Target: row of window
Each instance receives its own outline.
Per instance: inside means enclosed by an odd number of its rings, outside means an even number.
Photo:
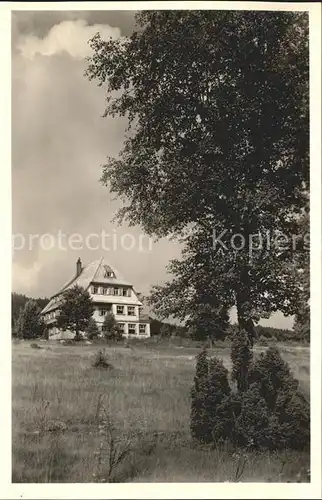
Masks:
[[[47,316],[45,316],[47,320],[53,319],[58,315],[58,311],[56,310],[51,312],[50,312],[45,315]]]
[[[127,315],[130,316],[135,316],[135,307],[133,306],[127,306]],[[124,315],[125,313],[125,306],[121,305],[117,305],[117,314],[120,315]]]
[[[106,295],[123,296],[130,297],[131,295],[131,289],[129,288],[117,287],[113,287],[97,286],[95,285],[91,287],[91,292],[96,295],[98,294],[102,295]]]
[[[128,323],[128,328],[127,333],[130,335],[135,335],[139,332],[139,335],[145,335],[146,333],[146,324],[139,324],[139,331],[137,332],[136,324],[134,323]],[[58,311],[52,311],[46,315],[47,319],[51,319],[56,317],[58,313]],[[125,327],[125,323],[118,323],[119,327],[123,330],[124,333],[126,333]]]
[[[117,305],[117,309],[116,313],[117,315],[121,315],[136,316],[135,307],[136,306],[129,306]],[[100,316],[104,316],[109,312],[111,311],[111,308],[109,307],[103,307],[99,309],[99,314]]]
[[[137,316],[136,315],[135,306],[129,306],[117,305],[117,312],[116,310],[117,315]],[[47,320],[54,319],[57,315],[58,317],[58,310],[56,310],[46,314],[46,318]],[[105,316],[110,310],[111,312],[111,308],[107,307],[103,308],[99,308],[99,315],[101,316]]]
[[[128,326],[128,334],[133,335],[137,335],[136,324],[133,324],[129,323]],[[146,333],[146,325],[144,324],[139,324],[139,335],[145,335]],[[125,332],[125,323],[118,323],[119,327]]]

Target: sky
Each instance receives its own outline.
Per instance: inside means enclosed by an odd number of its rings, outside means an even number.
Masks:
[[[165,238],[154,243],[138,227],[119,226],[112,220],[120,204],[99,181],[106,156],[116,156],[122,147],[126,122],[119,118],[103,118],[105,100],[104,89],[85,77],[86,57],[92,55],[87,41],[98,31],[103,38],[129,36],[134,28],[134,11],[60,11],[47,12],[17,11],[12,13],[12,227],[14,247],[12,271],[12,290],[32,297],[51,296],[75,273],[75,264],[78,257],[86,264],[102,256],[119,270],[142,294],[147,294],[152,285],[162,283],[167,277],[166,266],[170,259],[180,257],[180,245]],[[293,320],[278,313],[261,324],[290,329]],[[105,248],[98,244],[105,231]],[[89,249],[84,239],[92,235]],[[71,236],[74,240],[72,245],[67,241]]]

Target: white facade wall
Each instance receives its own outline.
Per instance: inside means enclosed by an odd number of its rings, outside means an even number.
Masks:
[[[100,309],[110,310],[114,315],[117,322],[124,324],[124,336],[142,338],[150,337],[150,324],[143,321],[140,324],[140,307],[143,305],[136,295],[134,290],[129,288],[130,294],[126,296],[118,295],[106,295],[102,293],[102,286],[91,284],[88,290],[92,299],[94,307],[93,319],[95,320],[99,328],[102,326],[105,316],[100,314]],[[46,322],[50,328],[50,325],[56,318],[58,310],[54,310],[43,315]],[[118,312],[117,306],[123,306],[123,313]],[[93,294],[93,289],[94,285],[97,289],[97,293]],[[129,314],[129,308],[132,309],[135,314]],[[59,334],[57,330],[55,326],[55,333]],[[138,325],[146,325],[141,327]]]
[[[111,304],[111,311],[114,315],[117,322],[124,325],[124,337],[133,336],[143,338],[150,337],[150,323],[140,322],[139,311],[139,306],[134,306],[130,304],[129,307],[134,307],[134,315],[128,315],[128,311],[126,303],[121,305],[124,307],[124,314],[117,314],[117,305],[121,304]],[[104,321],[104,315],[100,315],[100,309],[105,309],[107,305],[105,304],[94,304],[95,309],[94,312],[93,317],[100,329]],[[135,325],[134,327],[135,333],[129,333],[134,329],[128,326],[131,325]],[[140,328],[140,324],[145,326],[145,333],[143,333],[143,327]]]

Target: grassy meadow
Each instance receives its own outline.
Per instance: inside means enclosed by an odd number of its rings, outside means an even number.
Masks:
[[[193,381],[197,348],[148,343],[136,344],[130,347],[107,347],[106,352],[112,368],[108,370],[94,368],[91,364],[100,345],[61,345],[56,342],[39,342],[40,349],[32,349],[30,341],[12,345],[12,370],[13,390],[12,413],[12,482],[21,482],[160,482],[235,481],[258,482],[308,482],[309,454],[299,452],[267,453],[242,453],[228,448],[214,449],[197,445],[191,441],[189,430],[190,390]],[[281,346],[281,354],[289,363],[304,392],[309,396],[309,347]],[[213,348],[209,353],[221,357],[228,369],[230,364],[228,347]],[[100,405],[106,410],[112,423],[107,422]]]

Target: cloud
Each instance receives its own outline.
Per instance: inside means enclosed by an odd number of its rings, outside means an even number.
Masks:
[[[66,53],[72,57],[78,59],[82,59],[91,55],[91,50],[89,46],[88,41],[95,33],[100,32],[102,38],[107,39],[111,38],[116,39],[121,36],[121,32],[119,28],[100,24],[88,25],[84,19],[79,19],[74,21],[68,20],[64,21],[57,25],[53,26],[44,38],[29,34],[21,36],[17,44],[18,49],[24,58],[33,59],[37,53],[44,56],[51,56]]]
[[[11,15],[12,23],[12,34],[15,43],[18,36],[22,34],[26,35],[31,34],[35,35],[41,38],[45,37],[53,26],[58,25],[65,20],[74,21],[82,19],[86,21],[88,25],[93,25],[97,24],[102,25],[116,26],[120,29],[122,36],[129,36],[133,31],[135,24],[135,11],[123,11],[103,10],[79,11],[75,10],[69,11],[64,10],[40,11],[42,10],[30,11],[18,10],[20,11],[12,11]]]
[[[23,289],[26,294],[30,293],[34,289],[37,284],[39,272],[41,271],[42,265],[40,262],[35,262],[31,267],[27,268],[22,265],[18,262],[14,262],[12,270],[12,284],[13,290],[19,290]]]
[[[66,52],[49,57],[36,53],[31,60],[16,51],[12,59],[12,229],[14,234],[21,234],[26,237],[46,234],[55,235],[60,230],[68,236],[78,232],[83,236],[104,231],[118,234],[118,242],[124,233],[131,234],[137,243],[141,234],[140,227],[117,227],[111,221],[119,205],[119,201],[114,201],[108,189],[100,184],[101,166],[109,155],[116,156],[121,148],[127,123],[124,119],[107,117],[103,119],[105,90],[84,78],[85,59],[71,57]],[[151,285],[158,283],[165,278],[165,267],[169,259],[179,256],[179,247],[164,241],[154,244],[151,251],[140,251],[138,244],[130,251],[120,248],[108,250],[84,248],[80,250],[60,249],[55,245],[52,249],[44,250],[39,247],[37,238],[31,248],[27,245],[13,253],[13,290],[34,297],[52,295],[74,274],[76,258],[80,257],[85,264],[104,256],[132,282],[138,290],[146,293]],[[144,249],[148,245],[144,239]]]

